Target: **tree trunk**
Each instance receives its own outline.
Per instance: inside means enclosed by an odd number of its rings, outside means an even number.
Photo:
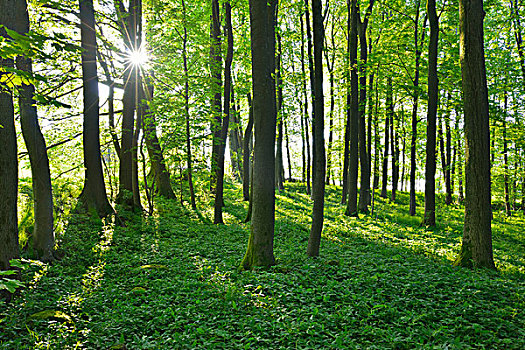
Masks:
[[[307,45],[307,51],[310,80],[310,89],[312,96],[314,93],[315,86],[314,69],[313,55],[312,53],[313,49],[312,38],[312,32],[310,18],[310,13],[309,9],[308,0],[304,0],[305,7],[306,23]],[[314,146],[312,144],[312,158],[310,163],[309,161],[309,168],[311,163],[312,175],[312,182],[315,175],[316,167],[312,164],[316,164],[316,151]],[[311,99],[312,107],[312,113],[314,113],[315,107],[315,103],[314,98]],[[314,124],[316,120],[312,119],[312,139],[314,132],[315,127]],[[305,114],[308,115],[308,113]]]
[[[411,143],[410,147],[411,151],[410,162],[410,197],[409,214],[413,217],[416,213],[416,196],[415,192],[416,172],[416,153],[417,133],[418,115],[419,87],[420,64],[421,50],[418,35],[420,8],[420,0],[416,0],[416,16],[414,22],[415,63],[415,74],[413,82],[413,103],[411,127]],[[421,36],[421,42],[422,44],[425,33],[426,16],[425,19]]]
[[[509,176],[508,153],[507,128],[506,122],[508,103],[508,94],[506,90],[504,90],[504,107],[503,126],[502,124],[503,130],[503,145],[504,167],[504,185],[505,207],[507,216],[511,216],[512,212],[511,211],[511,205],[509,189]]]
[[[251,96],[248,92],[247,96],[249,108],[249,118],[248,123],[245,130],[243,141],[243,171],[244,175],[243,180],[243,200],[248,201],[250,200],[250,187],[251,177],[250,170],[251,166],[250,153],[250,147],[252,134],[253,124],[254,124],[253,109]]]
[[[183,34],[183,57],[184,79],[184,104],[186,135],[186,154],[188,177],[188,184],[192,209],[197,210],[195,194],[193,183],[193,171],[192,150],[191,143],[190,122],[189,103],[190,105],[189,96],[189,74],[187,60],[187,45],[188,41],[187,24],[187,18],[185,0],[182,0],[183,18],[184,31]]]
[[[274,61],[275,49],[274,43],[275,31],[268,18],[273,19],[277,0],[270,0],[268,5],[266,1],[250,0],[250,16],[252,67],[252,80],[254,97],[253,104],[255,131],[254,161],[253,170],[253,205],[251,223],[251,230],[246,253],[239,269],[250,269],[257,266],[268,267],[275,264],[273,248],[275,213],[275,155],[274,151],[276,124],[275,97],[273,91],[272,66],[270,62]]]
[[[287,123],[285,119],[284,121],[284,128],[286,143],[287,160],[288,164],[289,180],[290,182],[293,181],[292,174],[292,168],[291,157],[290,146]]]
[[[222,126],[222,119],[221,115],[222,107],[221,94],[222,78],[221,73],[222,63],[221,52],[219,0],[211,0],[212,13],[211,22],[211,33],[210,62],[211,84],[211,89],[213,97],[211,109],[212,115],[211,129],[212,133],[211,173],[210,180],[210,189],[212,193],[215,191],[217,168],[220,146],[220,137]]]
[[[394,107],[393,105],[389,108],[386,109],[390,109],[391,127],[392,153],[392,185],[391,198],[391,202],[395,202],[398,185],[399,177],[399,153],[398,131],[395,126],[394,119]]]
[[[129,62],[126,62],[127,66],[124,75],[124,85],[122,123],[121,150],[119,168],[119,192],[117,195],[117,202],[125,205],[130,208],[134,209],[133,192],[133,179],[134,167],[133,163],[134,155],[133,147],[134,137],[134,117],[137,99],[138,67]],[[138,49],[138,37],[137,39],[139,20],[139,0],[130,0],[130,4],[127,12],[123,7],[120,11],[124,22],[120,28],[125,43],[130,51]]]
[[[357,0],[352,0],[349,2],[348,17],[348,30],[349,34],[348,41],[349,60],[350,70],[350,98],[346,98],[349,103],[347,109],[349,124],[349,135],[350,139],[349,150],[348,189],[347,209],[346,207],[345,215],[349,216],[357,216],[358,210],[357,206],[359,154],[359,105],[357,63],[357,42],[358,33],[357,29],[358,13]]]
[[[362,21],[358,11],[357,15],[358,19],[358,32],[360,47],[359,85],[360,87],[359,95],[358,124],[359,129],[358,132],[359,153],[361,176],[361,183],[360,187],[358,209],[364,213],[368,213],[368,206],[370,202],[370,159],[368,151],[367,142],[366,116],[365,112],[367,100],[366,98],[367,88],[367,71],[366,67],[368,55],[368,46],[366,38],[366,34],[369,18],[375,0],[370,0],[369,6]]]
[[[324,107],[323,84],[323,53],[324,31],[323,20],[321,6],[321,0],[312,0],[314,47],[315,70],[314,101],[314,122],[313,139],[315,156],[314,167],[314,176],[312,196],[314,202],[312,212],[312,224],[308,243],[307,252],[308,256],[315,257],[319,255],[320,242],[323,225],[323,219],[325,187],[325,168],[326,164],[324,140]]]
[[[160,144],[156,132],[156,122],[154,113],[150,110],[149,105],[153,98],[154,91],[153,86],[150,82],[146,82],[145,87],[147,91],[146,100],[142,102],[143,113],[142,114],[144,122],[144,129],[146,144],[154,178],[157,185],[157,190],[158,194],[167,199],[176,199],[170,180],[170,175],[167,169]]]
[[[495,269],[493,258],[491,223],[492,214],[491,203],[490,147],[488,92],[486,75],[483,34],[483,23],[484,13],[482,0],[460,0],[459,4],[460,22],[460,60],[462,75],[462,88],[464,96],[465,131],[466,141],[466,179],[465,218],[461,251],[455,262],[455,265],[481,267]]]
[[[280,35],[277,35],[277,52],[275,70],[275,75],[277,95],[277,128],[276,151],[276,164],[275,168],[276,174],[276,186],[279,191],[284,190],[284,181],[283,148],[283,122],[284,114],[282,110],[283,94],[281,74],[281,39]],[[277,21],[276,19],[274,25],[277,26]]]
[[[226,24],[225,28],[227,37],[227,53],[225,61],[224,76],[224,105],[222,125],[219,141],[218,157],[216,178],[217,182],[215,191],[214,212],[214,224],[223,224],[222,212],[222,208],[224,204],[223,198],[225,161],[225,153],[226,141],[228,133],[230,114],[231,73],[231,69],[233,57],[233,35],[231,19],[231,6],[229,1],[226,1],[225,6],[225,16]]]
[[[390,143],[390,117],[388,114],[385,119],[385,127],[384,131],[385,135],[384,142],[384,146],[385,148],[383,158],[382,183],[381,194],[379,195],[383,198],[387,198],[388,169],[388,163]],[[387,107],[392,104],[392,79],[389,75],[387,78],[387,84],[386,103]]]
[[[83,129],[83,143],[85,174],[84,187],[79,199],[79,208],[83,208],[90,212],[95,211],[100,217],[104,217],[114,212],[107,198],[103,174],[100,147],[99,124],[99,99],[96,54],[97,46],[95,29],[95,20],[92,0],[80,0],[81,40],[81,45],[83,50],[81,56],[82,66],[84,118]]]
[[[17,213],[18,177],[17,142],[14,120],[14,107],[12,94],[5,82],[9,80],[8,73],[0,70],[0,146],[0,198],[3,198],[0,202],[0,271],[10,269],[10,265],[9,260],[20,258]],[[4,0],[4,5],[0,14],[0,24],[14,31],[12,24],[17,22],[12,19],[18,19],[21,14],[17,4],[17,0]],[[0,58],[0,66],[1,70],[13,68],[13,59]],[[8,38],[4,28],[0,26],[0,36]]]
[[[39,126],[36,104],[34,97],[35,87],[31,84],[28,85],[23,83],[20,88],[19,97],[20,122],[24,139],[31,163],[33,194],[34,217],[35,221],[33,233],[33,250],[37,258],[45,262],[53,260],[53,251],[55,239],[53,228],[53,202],[49,163],[45,141]],[[19,13],[16,32],[24,35],[29,32],[29,19],[25,0],[18,0],[17,7]],[[18,56],[16,62],[17,69],[32,74],[33,69],[31,59],[27,57]]]
[[[303,18],[301,15],[300,19],[301,27],[301,62],[304,100],[304,113],[303,111],[304,119],[305,136],[306,146],[306,153],[307,157],[306,162],[306,192],[309,196],[311,193],[310,183],[311,173],[311,162],[310,141],[309,131],[308,100],[306,79],[305,58],[304,35],[304,31]]]
[[[232,83],[231,85],[230,103],[231,109],[231,124],[229,135],[230,157],[232,167],[232,171],[234,178],[238,181],[242,181],[242,175],[243,177],[242,168],[242,141],[241,136],[239,130],[242,129],[237,110],[235,100],[234,87]]]
[[[428,102],[426,140],[425,184],[425,209],[423,223],[427,226],[435,226],[436,222],[435,217],[435,183],[436,161],[436,121],[438,101],[438,85],[437,66],[438,46],[439,24],[436,9],[436,0],[428,0],[427,7],[430,29],[429,52],[428,93]]]

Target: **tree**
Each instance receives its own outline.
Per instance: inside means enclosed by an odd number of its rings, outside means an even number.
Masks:
[[[324,141],[324,107],[323,84],[323,67],[322,63],[323,57],[324,28],[323,23],[323,18],[321,10],[321,0],[312,0],[314,48],[315,75],[314,84],[314,104],[313,145],[315,154],[314,161],[314,171],[312,196],[314,201],[312,212],[312,224],[308,243],[307,254],[311,257],[318,256],[323,225],[323,217],[325,186],[325,171],[326,161]]]
[[[216,183],[217,165],[220,148],[220,139],[222,120],[222,107],[221,92],[222,80],[221,69],[222,65],[221,50],[219,0],[211,0],[212,15],[211,18],[211,31],[210,35],[211,39],[210,56],[211,90],[213,95],[211,108],[212,116],[211,128],[212,134],[211,174],[210,181],[210,188],[213,193]]]
[[[483,21],[485,14],[482,0],[460,0],[459,5],[460,31],[460,56],[465,124],[466,150],[465,175],[465,217],[461,250],[454,265],[481,267],[495,269],[493,258],[491,222],[492,215],[491,206],[490,145],[488,92],[487,85],[484,49]]]
[[[276,126],[275,97],[273,91],[272,67],[271,63],[274,59],[275,48],[274,43],[275,32],[272,24],[276,5],[276,0],[267,1],[263,0],[250,0],[250,21],[252,64],[253,106],[255,132],[253,186],[252,184],[253,204],[251,223],[251,230],[246,253],[240,265],[240,269],[250,269],[257,266],[268,267],[275,264],[273,249],[275,214],[275,155],[274,151]]]
[[[436,4],[435,0],[428,0],[427,7],[430,28],[429,53],[428,91],[427,131],[425,174],[425,203],[424,224],[428,226],[435,226],[435,183],[436,161],[436,122],[438,99],[438,85],[437,66],[439,25],[436,9]]]
[[[107,198],[102,168],[100,148],[99,121],[99,104],[98,81],[96,57],[97,46],[95,28],[95,20],[92,0],[80,0],[81,39],[82,53],[81,57],[82,63],[82,72],[84,109],[83,142],[85,174],[84,187],[79,199],[79,206],[91,212],[93,209],[100,217],[104,217],[114,212]]]
[[[13,67],[13,60],[9,58],[0,57],[0,79],[0,146],[0,178],[0,219],[0,271],[10,269],[9,261],[20,257],[18,238],[17,203],[18,185],[18,170],[17,145],[14,121],[14,108],[12,90],[13,84],[8,77],[9,75],[5,70]],[[4,26],[13,31],[13,23],[17,23],[16,19],[20,18],[21,14],[17,5],[18,0],[3,0],[0,4],[0,25]],[[0,26],[0,36],[9,41],[10,39],[4,28]]]
[[[33,250],[37,258],[43,261],[53,261],[53,252],[55,241],[53,223],[53,202],[49,162],[44,138],[39,125],[36,104],[34,97],[34,85],[22,82],[19,91],[19,105],[21,126],[24,139],[31,163],[33,194],[33,202],[35,222],[33,233]],[[29,19],[26,0],[18,0],[17,5],[19,13],[16,32],[26,35],[29,31]],[[31,75],[33,71],[31,58],[19,55],[16,60],[16,68]]]
[[[231,19],[231,6],[228,0],[225,4],[225,11],[227,42],[227,55],[225,60],[224,77],[224,106],[221,130],[218,141],[219,142],[218,149],[216,169],[217,172],[215,177],[217,182],[215,190],[214,213],[214,224],[223,223],[222,212],[222,208],[224,204],[223,196],[224,180],[224,166],[226,142],[228,133],[230,114],[231,73],[231,68],[233,57],[233,35]]]
[[[249,119],[244,133],[243,144],[243,200],[248,201],[250,200],[250,184],[251,178],[250,171],[252,163],[250,157],[250,148],[252,140],[252,132],[254,121],[251,95],[248,92],[247,97],[249,109]]]

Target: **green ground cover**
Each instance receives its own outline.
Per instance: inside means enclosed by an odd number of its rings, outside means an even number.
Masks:
[[[305,254],[309,230],[311,202],[298,184],[287,184],[287,190],[277,195],[275,251],[278,264],[269,271],[236,272],[248,239],[249,225],[243,223],[247,204],[234,198],[241,198],[239,188],[229,184],[226,192],[225,225],[211,225],[212,209],[209,198],[200,197],[200,212],[196,213],[173,202],[161,202],[153,216],[145,218],[132,217],[125,228],[72,215],[59,244],[66,257],[51,265],[30,264],[22,274],[27,287],[8,305],[0,303],[0,349],[126,349],[230,348],[234,349],[283,348],[348,348],[525,349],[525,223],[522,216],[507,218],[495,212],[493,228],[495,258],[499,273],[451,267],[451,260],[459,250],[463,212],[459,207],[439,207],[437,229],[420,228],[421,208],[416,219],[408,215],[408,196],[401,191],[396,205],[375,197],[375,215],[347,218],[338,200],[338,188],[328,186],[324,235],[319,259],[308,259]]]

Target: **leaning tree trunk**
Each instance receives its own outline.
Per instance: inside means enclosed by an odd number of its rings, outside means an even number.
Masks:
[[[484,10],[482,0],[460,0],[459,4],[460,22],[460,60],[462,75],[462,88],[464,96],[464,104],[466,147],[466,166],[465,170],[466,178],[465,187],[466,191],[464,229],[461,250],[454,265],[481,267],[496,269],[493,258],[491,222],[492,215],[491,206],[490,142],[489,123],[489,109],[484,50],[483,27]]]
[[[222,208],[224,204],[223,196],[224,190],[225,155],[226,141],[228,133],[230,114],[231,73],[231,69],[233,58],[233,35],[231,19],[231,6],[229,1],[226,1],[225,6],[225,13],[227,41],[227,53],[225,61],[224,76],[224,105],[222,125],[220,135],[217,161],[216,186],[215,190],[214,213],[214,224],[223,224],[222,212]]]
[[[6,83],[9,82],[8,73],[2,70],[13,68],[13,59],[0,58],[0,79],[0,165],[0,205],[0,271],[9,269],[10,265],[9,260],[20,258],[17,213],[18,175],[17,143],[14,120],[14,106],[12,93]],[[13,19],[17,19],[21,15],[16,4],[18,0],[4,0],[2,8],[0,12],[0,25],[5,26],[13,31]],[[8,38],[4,28],[0,26],[0,36]]]
[[[326,163],[324,141],[324,107],[323,84],[323,66],[322,62],[324,35],[323,19],[321,11],[321,0],[312,0],[314,47],[315,75],[314,96],[314,120],[313,139],[315,156],[314,167],[314,176],[312,196],[314,202],[312,212],[312,224],[308,243],[307,252],[308,256],[314,257],[319,255],[320,242],[323,225],[323,215],[325,188],[325,169]]]
[[[85,209],[89,212],[93,210],[101,217],[111,214],[113,210],[107,198],[102,169],[100,146],[99,123],[99,104],[98,81],[96,57],[97,43],[96,44],[95,21],[93,5],[93,0],[80,0],[81,40],[81,45],[83,50],[81,55],[83,87],[84,114],[83,135],[83,143],[85,174],[84,187],[79,199],[79,206]]]
[[[20,119],[23,136],[30,159],[32,176],[34,215],[35,221],[33,233],[33,249],[36,257],[43,261],[49,261],[53,260],[53,251],[55,238],[53,228],[53,205],[52,190],[50,172],[45,140],[40,129],[34,95],[35,87],[31,84],[26,84],[22,83],[20,90],[19,101]],[[25,34],[29,32],[29,19],[27,9],[27,5],[25,0],[18,0],[18,8],[20,12],[19,20],[16,24],[18,33]],[[30,58],[22,56],[18,56],[16,62],[17,69],[32,74],[32,62]]]
[[[154,182],[157,184],[156,188],[159,195],[168,199],[176,199],[170,180],[170,175],[167,169],[161,147],[156,132],[156,124],[155,115],[148,105],[152,101],[154,92],[152,84],[146,82],[145,87],[147,91],[146,101],[142,101],[144,129],[146,144],[154,178]]]
[[[436,222],[435,217],[435,183],[436,161],[436,122],[438,99],[438,86],[437,65],[439,25],[436,10],[436,0],[428,0],[427,7],[430,28],[429,53],[428,91],[428,105],[427,120],[426,143],[425,181],[425,209],[423,223],[428,226],[435,226]]]
[[[268,18],[273,19],[277,0],[270,0],[268,5],[266,1],[250,0],[250,19],[252,63],[253,104],[255,131],[255,138],[252,194],[253,192],[253,205],[251,221],[251,230],[246,253],[239,269],[251,269],[256,266],[267,267],[275,264],[273,249],[275,214],[275,155],[274,151],[276,124],[275,95],[273,90],[272,67],[271,62],[274,61],[275,49],[274,41],[275,31]]]

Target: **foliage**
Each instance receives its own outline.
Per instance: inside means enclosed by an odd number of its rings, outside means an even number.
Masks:
[[[124,228],[80,216],[71,216],[61,246],[67,253],[63,260],[53,265],[31,266],[21,276],[28,287],[9,305],[0,305],[0,344],[3,349],[76,348],[107,348],[117,346],[135,349],[178,348],[492,348],[519,349],[525,347],[525,288],[523,236],[525,223],[521,217],[507,219],[495,212],[494,230],[495,258],[501,273],[452,267],[448,259],[458,251],[461,233],[461,208],[440,207],[438,215],[447,221],[431,231],[419,226],[419,222],[408,215],[408,194],[399,191],[399,204],[394,205],[375,198],[375,215],[355,219],[342,216],[343,207],[334,199],[340,188],[328,186],[324,235],[320,258],[308,259],[305,254],[310,218],[311,202],[302,185],[286,183],[287,190],[277,196],[275,253],[279,263],[269,271],[259,270],[241,273],[236,271],[248,237],[248,225],[243,223],[247,203],[232,199],[241,197],[239,187],[228,182],[225,199],[225,225],[212,225],[208,219],[212,210],[207,196],[199,196],[199,211],[193,212],[170,201],[160,201],[154,215],[146,218],[132,217]],[[38,320],[30,315],[49,309],[69,317],[70,322],[55,318]]]

